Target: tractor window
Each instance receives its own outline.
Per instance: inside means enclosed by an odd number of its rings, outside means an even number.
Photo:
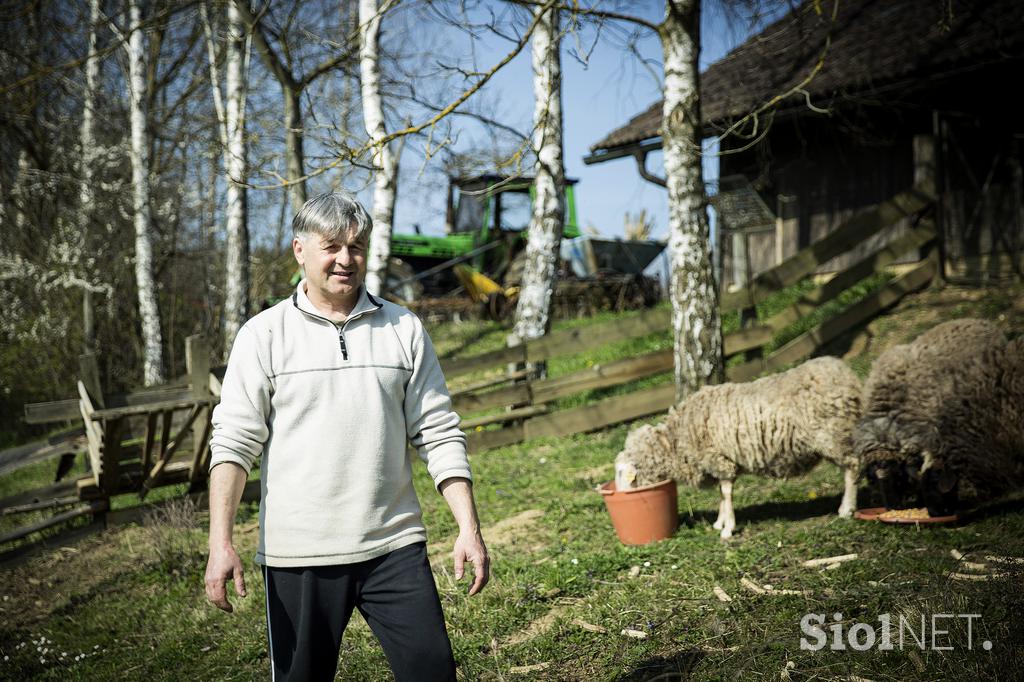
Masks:
[[[459,192],[458,207],[455,221],[454,232],[459,233],[474,233],[480,230],[484,218],[485,196],[481,194],[474,194]]]
[[[499,195],[501,203],[500,224],[500,229],[504,231],[522,231],[528,228],[531,216],[531,198],[529,192],[505,192]]]

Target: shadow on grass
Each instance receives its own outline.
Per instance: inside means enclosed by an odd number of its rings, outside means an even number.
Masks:
[[[961,523],[976,522],[994,517],[1003,516],[1008,514],[1024,512],[1024,497],[1015,497],[982,504],[963,513],[960,519]]]
[[[737,525],[772,520],[801,520],[836,513],[841,500],[841,495],[819,497],[813,500],[797,501],[768,502],[745,505],[734,500],[734,509]],[[706,523],[713,523],[717,518],[717,510],[694,510],[691,516],[689,512],[679,515],[680,527],[692,527]]]
[[[705,656],[704,651],[692,649],[677,652],[673,654],[653,657],[641,662],[635,669],[618,679],[622,682],[640,682],[654,679],[668,681],[690,679],[696,667]]]

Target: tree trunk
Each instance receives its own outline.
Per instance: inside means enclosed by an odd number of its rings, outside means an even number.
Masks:
[[[286,167],[287,179],[290,184],[288,189],[293,215],[298,213],[307,200],[307,193],[304,162],[304,135],[301,104],[301,91],[283,82],[281,84],[284,108],[286,136]]]
[[[97,54],[98,41],[97,26],[101,18],[99,0],[89,0],[90,20],[87,43],[87,59],[85,65],[85,86],[82,118],[80,132],[80,174],[78,240],[79,246],[84,246],[89,229],[94,201],[93,194],[94,172],[97,156],[94,122],[97,83],[99,79],[100,60]]]
[[[249,260],[249,241],[247,227],[247,194],[244,184],[247,179],[244,102],[245,98],[244,48],[245,28],[236,4],[228,5],[228,37],[226,67],[226,128],[227,146],[223,157],[227,179],[226,216],[227,247],[226,256],[225,335],[225,361],[230,351],[236,334],[249,316],[249,295],[250,283]]]
[[[539,17],[532,39],[533,74],[535,105],[533,145],[536,156],[535,173],[535,194],[525,256],[525,266],[513,329],[514,343],[543,336],[550,327],[550,308],[564,223],[564,174],[563,159],[559,20],[557,10],[549,9]],[[539,14],[542,8],[534,10]]]
[[[720,382],[723,377],[723,347],[716,285],[711,262],[705,191],[702,177],[701,148],[701,126],[697,59],[700,45],[700,0],[666,0],[666,17],[660,32],[664,57],[664,104],[662,126],[663,151],[666,174],[669,212],[670,295],[674,337],[676,395],[680,401],[706,384]]]
[[[144,348],[144,384],[148,386],[163,382],[162,340],[160,320],[152,263],[149,164],[149,143],[143,104],[146,99],[145,44],[141,21],[141,14],[137,0],[128,0],[129,26],[130,37],[128,42],[129,84],[131,131],[131,155],[133,194],[133,207],[135,231],[135,270]]]
[[[381,15],[378,11],[377,0],[359,0],[359,22],[361,27],[360,54],[360,70],[363,116],[366,133],[375,145],[374,156],[375,169],[372,214],[374,225],[369,248],[366,281],[367,291],[374,294],[383,294],[385,289],[398,176],[398,159],[387,143],[377,143],[387,135],[380,92],[379,49],[378,43],[380,31]]]

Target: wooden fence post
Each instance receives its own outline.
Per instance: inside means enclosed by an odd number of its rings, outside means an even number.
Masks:
[[[210,388],[210,349],[203,336],[193,335],[186,338],[186,362],[192,396],[196,400],[208,401],[211,395]],[[189,475],[190,491],[194,491],[204,485],[206,478],[206,467],[208,460],[209,439],[213,404],[207,404],[202,410],[191,427],[193,440],[193,456]]]

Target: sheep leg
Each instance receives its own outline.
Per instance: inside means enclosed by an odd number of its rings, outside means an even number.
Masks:
[[[848,468],[844,470],[844,494],[838,512],[839,516],[846,518],[851,517],[857,506],[857,488],[856,484],[858,472],[855,468]]]
[[[720,516],[722,523],[720,535],[721,539],[727,539],[731,537],[735,528],[735,519],[732,501],[732,491],[733,481],[729,479],[722,479],[720,482],[720,488],[722,496],[720,511]]]
[[[720,500],[718,511],[718,515],[715,522],[713,524],[713,528],[716,530],[721,530],[723,527],[725,519],[725,514],[724,509],[725,505],[724,500]]]

